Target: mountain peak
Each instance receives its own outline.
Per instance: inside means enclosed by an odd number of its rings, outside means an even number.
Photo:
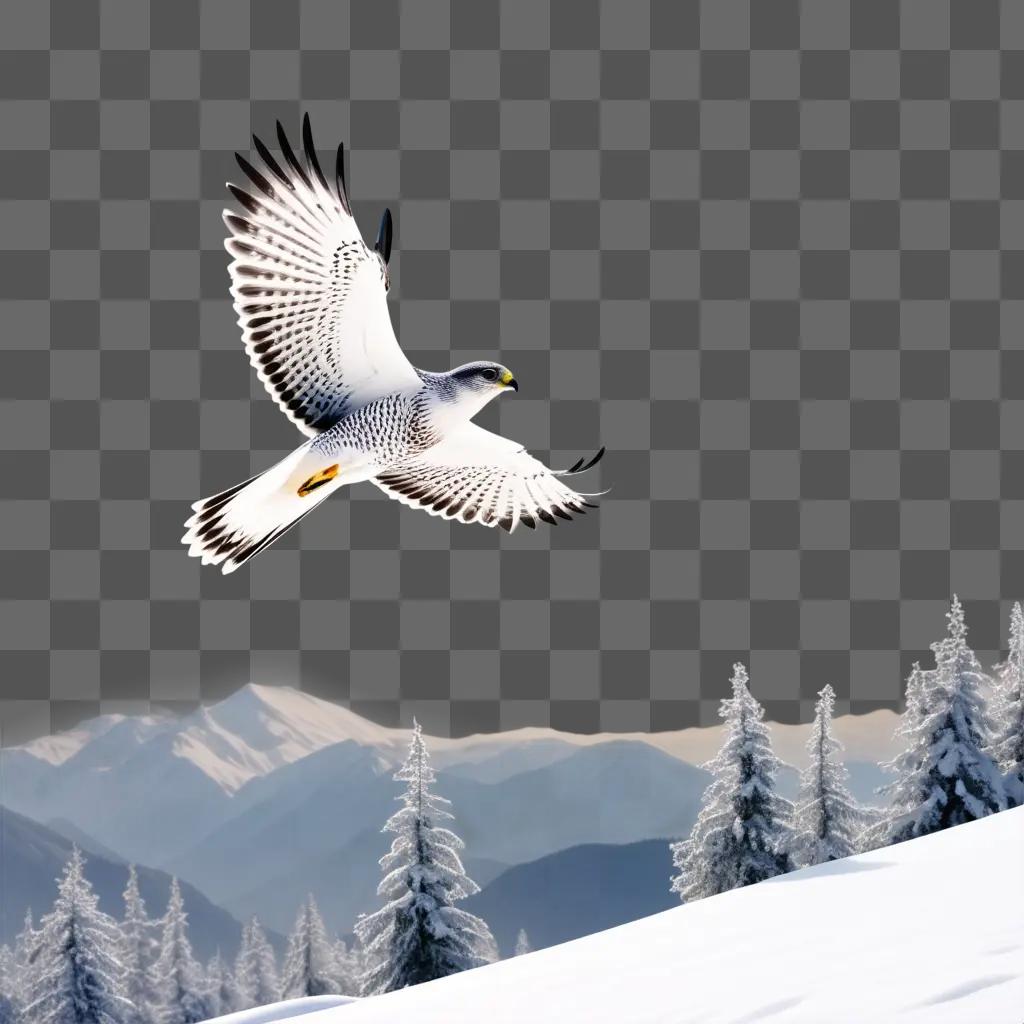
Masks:
[[[338,704],[286,685],[271,685],[249,682],[226,698],[206,708],[213,719],[222,724],[244,719],[248,715],[268,716],[298,728],[311,729],[318,734],[330,734],[335,742],[347,739],[355,739],[365,742],[377,742],[394,731],[370,722]]]
[[[17,748],[39,760],[56,767],[63,764],[125,722],[147,722],[155,720],[154,716],[140,716],[136,720],[122,714],[105,714],[81,722],[74,728],[53,734],[39,737]]]
[[[274,685],[262,684],[251,681],[245,684],[219,703],[242,702],[272,703],[276,692],[293,690],[293,688],[282,685]]]
[[[286,717],[296,716],[303,717],[318,713],[335,717],[335,712],[344,711],[339,705],[315,696],[290,685],[257,683],[250,681],[216,703],[207,705],[207,709],[218,718],[233,711],[240,713],[256,711]]]
[[[270,686],[250,682],[220,702],[203,708],[183,722],[174,742],[175,755],[192,762],[227,791],[233,793],[252,779],[299,760],[326,747],[348,740],[364,745],[389,746],[394,743],[393,731],[367,721],[345,708],[289,686]]]

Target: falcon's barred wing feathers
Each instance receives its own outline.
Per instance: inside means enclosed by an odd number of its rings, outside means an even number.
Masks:
[[[390,252],[390,216],[386,217],[387,237],[372,251],[364,244],[351,211],[344,184],[343,147],[338,148],[335,190],[330,187],[317,160],[308,115],[304,119],[302,160],[295,155],[280,124],[277,129],[283,167],[258,138],[253,141],[263,169],[235,154],[240,166],[255,187],[248,192],[233,185],[227,186],[245,212],[224,211],[224,220],[232,235],[224,243],[234,259],[230,265],[231,291],[249,358],[270,394],[289,417],[306,434],[314,437],[354,409],[387,394],[420,387],[421,379],[398,345],[386,304],[386,259]]]
[[[581,459],[569,471],[553,471],[528,453],[523,446],[472,423],[467,423],[433,447],[403,460],[372,480],[387,494],[411,507],[422,509],[432,515],[490,526],[499,525],[510,532],[521,522],[532,529],[539,519],[556,526],[559,519],[569,520],[595,506],[585,499],[596,495],[576,493],[559,478],[591,469],[603,456],[604,448],[585,465]]]

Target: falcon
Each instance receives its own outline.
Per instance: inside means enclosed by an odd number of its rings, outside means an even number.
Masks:
[[[387,307],[393,227],[390,211],[385,209],[373,248],[364,243],[352,213],[344,177],[344,146],[338,145],[333,188],[320,168],[308,115],[303,119],[301,155],[295,153],[280,123],[276,124],[280,160],[257,138],[253,138],[258,167],[237,153],[235,158],[252,185],[227,187],[241,209],[224,211],[232,295],[247,354],[258,376],[282,411],[308,439],[281,461],[256,476],[195,503],[182,540],[192,555],[229,573],[263,551],[340,487],[368,480],[394,499],[438,517],[513,531],[520,523],[533,529],[539,521],[554,525],[596,506],[567,484],[564,478],[593,468],[605,451],[562,471],[553,471],[513,441],[473,423],[473,417],[498,395],[520,389],[512,371],[495,361],[475,361],[441,373],[414,368],[398,344]]]

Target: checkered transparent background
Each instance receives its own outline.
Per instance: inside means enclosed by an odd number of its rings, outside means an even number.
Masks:
[[[813,692],[831,681],[845,712],[895,704],[905,670],[942,628],[944,604],[953,588],[965,599],[976,646],[990,658],[1000,643],[1009,599],[1024,595],[1024,4],[991,0],[591,0],[407,0],[151,0],[6,0],[0,7],[0,298],[3,302],[0,404],[0,692],[8,742],[97,712],[218,699],[246,680],[299,684],[386,723],[419,717],[431,731],[461,733],[543,723],[573,730],[663,729],[712,720],[734,658],[750,659],[754,686],[775,719],[806,717]],[[387,204],[397,217],[391,308],[404,348],[426,369],[495,354],[515,370],[523,389],[483,417],[557,465],[607,444],[599,485],[614,487],[600,512],[570,526],[512,535],[448,525],[404,509],[365,485],[331,502],[247,570],[226,578],[187,559],[178,542],[190,501],[267,466],[300,440],[253,378],[229,306],[220,216],[235,151],[281,119],[294,132],[307,109],[325,153],[345,139],[355,211],[368,233]]]

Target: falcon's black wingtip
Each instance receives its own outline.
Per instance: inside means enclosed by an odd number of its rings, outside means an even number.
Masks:
[[[351,207],[349,202],[347,185],[345,175],[344,158],[345,150],[344,143],[340,142],[337,148],[335,173],[336,183],[336,188],[339,200],[347,213],[351,216]]]
[[[288,138],[286,130],[280,120],[275,122],[276,139],[283,158],[285,169],[261,139],[254,134],[252,138],[254,149],[272,177],[288,188],[294,190],[294,178],[299,179],[308,189],[313,189],[313,178],[328,194],[332,191],[319,160],[314,142],[310,114],[305,112],[302,119],[301,134],[301,150],[304,160],[299,160]],[[344,163],[345,150],[344,143],[339,143],[336,154],[335,171],[335,190],[342,207],[348,215],[353,216],[347,188]],[[235,159],[248,178],[269,197],[275,198],[272,182],[245,157],[236,152]],[[233,186],[228,182],[228,188],[234,193]]]
[[[302,131],[303,152],[309,167],[325,191],[330,192],[329,186],[319,163],[313,138],[310,117],[308,111],[303,116]]]
[[[263,162],[277,179],[288,188],[293,187],[287,176],[271,153],[266,145],[257,136],[253,135],[253,145]]]
[[[385,208],[380,224],[374,248],[383,258],[385,264],[389,263],[392,250],[393,234],[393,222],[391,213],[389,208]]]
[[[243,156],[236,152],[235,158],[239,166],[243,172],[267,197],[274,197],[274,191],[273,187],[263,174],[258,170]],[[234,193],[233,187],[229,184],[229,188]]]
[[[596,454],[590,459],[586,461],[583,456],[567,470],[563,471],[563,475],[572,475],[581,474],[588,471],[596,466],[602,459],[606,453],[606,449],[603,445]]]
[[[281,121],[276,121],[276,130],[279,147],[289,168],[297,175],[306,187],[312,189],[312,183],[301,163],[296,157]]]

